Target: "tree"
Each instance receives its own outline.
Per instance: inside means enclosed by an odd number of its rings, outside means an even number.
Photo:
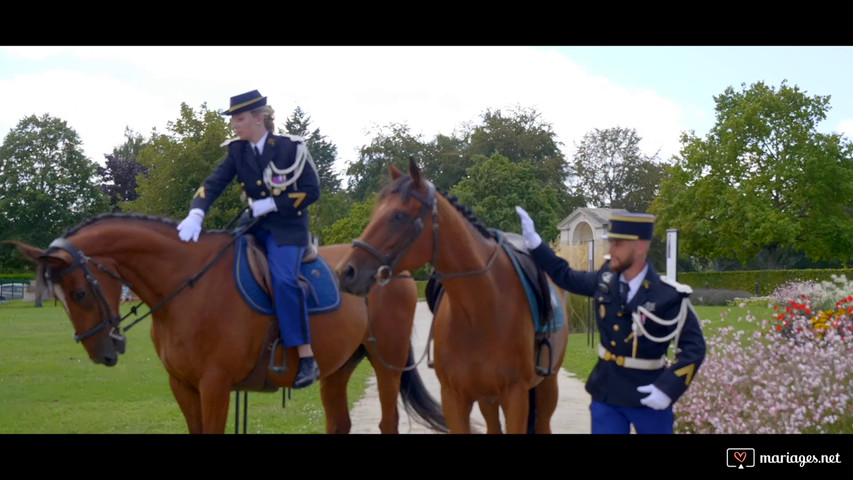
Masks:
[[[358,159],[350,164],[347,170],[347,174],[350,178],[349,190],[351,199],[355,202],[363,202],[373,193],[378,192],[389,179],[388,169],[392,163],[402,171],[407,171],[408,167],[409,157],[414,157],[416,161],[421,162],[432,151],[419,135],[415,136],[411,134],[408,126],[404,124],[391,124],[376,130],[370,144],[360,148]]]
[[[333,244],[342,243],[349,244],[355,239],[359,237],[369,223],[376,200],[378,192],[372,192],[364,201],[360,202],[354,203],[347,216],[343,217],[332,225],[325,228],[321,231],[321,238],[324,239],[326,244]]]
[[[126,127],[125,134],[125,143],[113,150],[112,154],[105,155],[106,161],[104,166],[97,166],[97,173],[102,177],[101,190],[110,198],[110,205],[114,211],[120,211],[119,202],[134,201],[138,196],[136,191],[137,185],[136,176],[147,174],[148,169],[136,161],[139,153],[145,145],[145,141],[141,135]]]
[[[736,92],[729,86],[722,95],[715,97],[716,123],[704,140],[688,132],[682,135],[680,157],[669,170],[670,177],[664,180],[651,209],[658,215],[659,231],[678,227],[683,249],[703,257],[735,258],[744,264],[764,249],[769,250],[767,268],[777,268],[776,254],[786,248],[802,250],[813,260],[850,260],[853,249],[853,221],[849,210],[853,202],[853,149],[847,140],[836,134],[825,135],[816,131],[817,122],[825,119],[829,104],[829,96],[810,96],[783,81],[778,90],[759,82]]]
[[[137,176],[138,199],[120,204],[123,210],[180,219],[187,215],[192,197],[228,151],[221,146],[230,131],[230,126],[220,114],[202,104],[198,112],[182,102],[178,119],[167,123],[167,133],[158,133],[155,129],[147,146],[140,151],[137,161],[148,170],[148,176]],[[206,229],[221,229],[226,227],[237,215],[244,206],[241,202],[241,187],[235,180],[207,212],[204,221]]]
[[[318,200],[308,207],[310,218],[310,228],[312,233],[318,236],[320,246],[338,242],[331,242],[325,236],[324,231],[351,215],[352,202],[350,201],[346,191],[341,190],[336,192],[323,192],[321,196]]]
[[[500,154],[495,154],[488,158],[481,156],[474,157],[475,163],[467,172],[467,178],[459,183],[450,193],[458,197],[458,201],[472,210],[479,222],[488,228],[520,233],[520,220],[514,208],[517,205],[522,206],[531,216],[541,237],[547,242],[555,240],[559,234],[556,226],[563,217],[556,190],[550,185],[543,185],[537,177],[537,168],[529,161],[514,163]]]
[[[45,114],[40,117],[33,115],[24,118],[9,132],[0,148],[0,235],[5,239],[13,239],[45,247],[54,239],[61,236],[68,229],[88,218],[107,211],[108,205],[107,200],[96,184],[96,164],[84,156],[79,135],[62,120]],[[0,258],[0,266],[12,270],[20,270],[28,267],[29,263],[21,258],[10,246]]]
[[[641,140],[634,129],[616,127],[605,129],[596,129],[585,134],[576,150],[574,157],[575,187],[576,195],[586,197],[586,205],[590,207],[621,208],[634,212],[647,212],[652,201],[658,193],[659,182],[665,175],[666,167],[656,161],[657,153],[652,156],[646,156],[640,151],[639,144]]]
[[[337,155],[337,147],[323,136],[318,128],[310,131],[311,120],[300,107],[296,107],[292,115],[285,121],[285,130],[290,133],[305,138],[307,147],[317,167],[321,190],[325,194],[338,192],[341,188],[341,180],[335,172],[335,163]]]
[[[490,157],[497,152],[513,163],[528,161],[535,166],[537,179],[543,184],[551,186],[556,193],[561,210],[567,214],[582,204],[582,198],[571,194],[567,185],[570,173],[570,168],[562,153],[551,124],[544,121],[534,108],[515,107],[506,115],[500,110],[486,110],[481,117],[482,122],[474,126],[468,126],[463,135],[469,139],[468,148],[464,151],[465,158],[462,164],[471,164],[474,157],[478,155]]]

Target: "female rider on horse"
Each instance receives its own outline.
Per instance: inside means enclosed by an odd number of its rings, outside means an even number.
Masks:
[[[238,137],[224,143],[228,150],[226,156],[198,190],[193,198],[189,214],[177,227],[181,241],[198,240],[204,214],[236,175],[249,200],[253,217],[259,218],[251,231],[265,244],[274,288],[275,311],[279,321],[282,342],[285,347],[297,346],[300,361],[293,388],[303,388],[313,383],[320,373],[311,348],[308,316],[305,296],[297,281],[297,276],[304,251],[310,240],[308,207],[320,197],[319,180],[315,164],[301,137],[290,135],[275,135],[274,112],[266,97],[254,90],[230,98],[230,108],[222,113],[231,116],[231,123]]]

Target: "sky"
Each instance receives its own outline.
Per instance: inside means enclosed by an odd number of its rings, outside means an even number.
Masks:
[[[165,134],[167,122],[178,119],[182,102],[198,111],[203,103],[216,112],[228,108],[231,96],[258,89],[276,111],[276,125],[280,127],[298,106],[310,117],[311,125],[338,147],[337,173],[357,158],[358,147],[369,144],[378,128],[401,123],[427,142],[439,134],[450,135],[466,124],[477,124],[486,110],[510,112],[517,108],[535,109],[543,122],[550,124],[569,161],[585,133],[613,127],[634,128],[641,139],[641,152],[667,159],[679,151],[681,132],[691,132],[703,138],[715,124],[714,98],[731,86],[737,93],[759,81],[778,89],[784,81],[811,96],[830,96],[828,117],[816,127],[823,133],[853,134],[853,46],[550,46],[0,46],[0,133],[3,139],[25,116],[46,114],[62,119],[79,134],[85,155],[97,163],[123,143],[126,127],[148,139],[153,128]]]

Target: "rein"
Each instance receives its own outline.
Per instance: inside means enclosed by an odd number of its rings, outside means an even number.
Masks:
[[[75,262],[50,278],[51,282],[57,281],[63,276],[78,268],[82,269],[90,286],[97,297],[97,304],[102,318],[102,322],[88,331],[81,334],[76,334],[72,337],[78,342],[95,334],[106,327],[111,326],[116,330],[130,315],[137,315],[137,310],[144,302],[132,306],[129,313],[120,318],[111,311],[105,296],[98,282],[91,273],[87,265],[91,263],[127,287],[132,290],[132,285],[117,274],[92,259],[79,250],[66,238],[57,238],[50,244],[48,249],[59,249],[64,250],[70,254]],[[154,306],[147,313],[135,320],[121,331],[127,332],[130,328],[158,310],[165,304],[188,287],[192,287],[214,264],[220,260],[237,239],[247,231],[257,222],[259,218],[254,218],[251,222],[242,227],[238,228],[233,238],[218,252],[216,256],[197,273],[188,279],[181,287]],[[111,331],[110,335],[116,340],[124,341],[124,337]],[[229,223],[229,227],[244,212],[245,208]]]

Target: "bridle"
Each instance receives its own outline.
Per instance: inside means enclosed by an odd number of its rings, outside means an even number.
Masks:
[[[105,295],[99,283],[88,267],[90,263],[130,288],[130,284],[117,274],[83,254],[71,242],[64,238],[57,238],[50,244],[48,249],[60,249],[69,253],[73,261],[70,265],[58,272],[46,271],[46,279],[50,285],[77,269],[82,269],[86,279],[95,297],[101,318],[101,323],[83,333],[73,335],[74,340],[79,342],[95,334],[108,327],[112,327],[109,334],[117,346],[120,353],[124,353],[126,338],[118,332],[121,323],[127,316],[120,318],[111,311]]]
[[[137,309],[142,303],[131,307],[130,312],[121,318],[110,310],[107,300],[99,283],[87,266],[92,264],[132,290],[132,285],[116,273],[96,262],[79,250],[66,238],[57,238],[49,245],[48,250],[59,249],[66,251],[71,255],[73,262],[67,267],[58,272],[54,273],[49,269],[45,271],[45,283],[49,285],[75,270],[79,268],[83,270],[87,282],[95,295],[97,304],[101,318],[101,323],[81,334],[76,334],[72,337],[78,342],[90,337],[108,327],[112,327],[109,334],[121,354],[125,351],[126,338],[118,332],[122,322],[132,315],[137,315]],[[124,328],[125,332],[143,319],[152,314],[185,289],[193,286],[198,279],[208,271],[223,256],[239,237],[246,233],[259,219],[254,217],[251,221],[237,228],[232,239],[223,247],[211,261],[174,292],[149,309],[149,311]]]
[[[495,261],[504,241],[504,236],[500,236],[498,244],[484,268],[476,270],[456,273],[443,273],[437,269],[438,245],[439,225],[435,186],[429,181],[423,180],[427,186],[426,196],[414,189],[408,187],[402,195],[410,195],[420,201],[422,206],[418,216],[407,222],[405,229],[412,231],[406,242],[398,242],[387,254],[383,254],[380,250],[361,240],[357,239],[352,242],[353,246],[363,249],[379,261],[380,265],[374,277],[378,286],[384,286],[393,278],[412,278],[416,280],[427,280],[480,275],[486,273]],[[433,270],[429,275],[423,276],[393,274],[394,269],[419,237],[423,229],[426,217],[431,211],[433,222],[433,250],[430,264]],[[407,177],[410,183],[412,177]]]

